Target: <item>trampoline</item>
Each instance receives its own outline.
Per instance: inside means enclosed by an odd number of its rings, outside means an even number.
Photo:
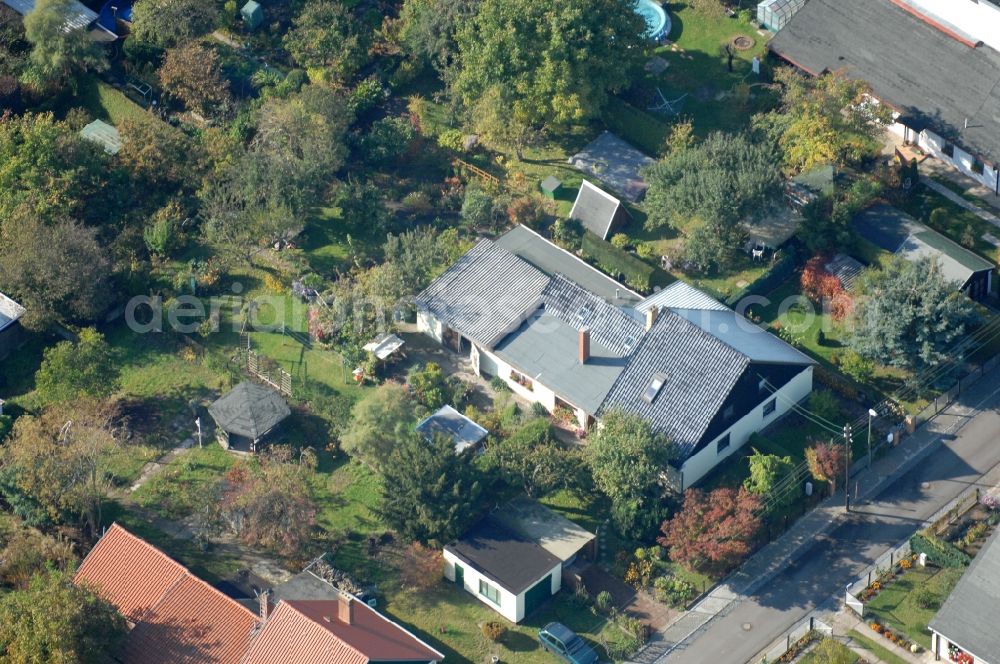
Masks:
[[[637,0],[635,11],[644,18],[647,28],[646,34],[648,38],[655,40],[665,37],[669,33],[671,26],[670,20],[665,10],[659,3],[654,0]]]

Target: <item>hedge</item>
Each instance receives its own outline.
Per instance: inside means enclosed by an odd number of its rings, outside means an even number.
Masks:
[[[911,551],[918,554],[922,553],[926,554],[928,561],[941,568],[958,568],[966,566],[971,562],[971,557],[953,545],[923,530],[913,535],[910,541]]]
[[[649,155],[655,157],[659,155],[670,133],[671,126],[655,116],[640,109],[617,97],[610,97],[603,116],[605,124],[609,130]]]
[[[652,287],[652,282],[655,268],[627,251],[617,248],[587,230],[582,238],[581,251],[585,256],[596,263],[601,269],[617,279],[621,280],[629,287],[642,292],[649,292]]]

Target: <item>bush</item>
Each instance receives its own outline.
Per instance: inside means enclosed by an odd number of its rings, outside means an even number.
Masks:
[[[631,246],[631,241],[628,235],[624,233],[617,233],[611,237],[611,245],[619,249],[626,250]]]
[[[504,379],[499,376],[495,376],[491,378],[489,383],[491,388],[496,392],[509,392],[511,391],[509,386]]]
[[[842,419],[842,415],[839,403],[835,395],[830,390],[817,390],[812,393],[809,398],[809,409],[818,416],[826,420],[837,423]]]
[[[540,402],[533,402],[531,406],[531,410],[534,415],[538,417],[546,417],[549,415],[548,411],[544,405]]]
[[[933,592],[926,588],[923,587],[916,590],[914,594],[914,600],[918,607],[926,610],[930,610],[938,608],[939,602],[938,597]]]
[[[602,611],[606,611],[613,605],[613,598],[610,592],[606,590],[602,591],[596,596],[595,601],[598,609]]]
[[[922,553],[926,554],[928,561],[939,567],[952,568],[958,568],[966,566],[970,563],[971,559],[967,554],[951,544],[925,531],[914,534],[910,541],[912,551],[918,554]]]
[[[600,268],[615,278],[620,278],[630,287],[643,292],[651,291],[654,268],[638,258],[618,248],[589,232],[584,232],[581,245],[581,249],[585,256],[596,262]]]
[[[863,384],[867,383],[872,379],[875,369],[875,363],[852,350],[847,350],[842,357],[839,365],[844,374]]]
[[[656,260],[658,256],[658,252],[656,244],[651,242],[639,242],[636,247],[636,252],[638,256],[644,260]]]
[[[496,642],[505,634],[507,630],[506,626],[499,622],[491,621],[482,624],[481,629],[484,636],[491,642]]]
[[[583,228],[579,221],[572,219],[560,219],[555,222],[552,229],[553,239],[562,246],[572,251],[576,251],[580,250],[583,233]]]

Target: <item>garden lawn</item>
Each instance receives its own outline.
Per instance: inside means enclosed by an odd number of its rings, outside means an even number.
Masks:
[[[870,617],[869,622],[875,619],[891,629],[905,633],[909,639],[928,649],[932,646],[927,626],[962,575],[963,569],[948,568],[942,569],[914,567],[894,581],[866,604],[865,614]],[[935,598],[936,602],[931,608],[924,608],[918,605],[916,599],[916,591],[923,588],[929,590]]]
[[[833,643],[834,652],[836,659],[822,658],[811,650],[798,660],[799,664],[839,664],[843,662],[857,662],[858,656],[849,648],[837,641],[829,638],[825,640]],[[818,646],[821,641],[815,645]]]
[[[587,608],[580,606],[565,589],[519,625],[512,625],[479,600],[449,582],[444,581],[427,591],[403,591],[389,597],[384,608],[390,617],[406,626],[414,629],[433,646],[445,654],[445,661],[484,662],[492,654],[497,654],[502,662],[513,664],[552,664],[556,659],[541,649],[537,638],[538,630],[549,622],[558,621],[580,634],[599,654],[604,654],[600,644],[602,635],[612,637],[618,628],[607,623],[604,617],[595,615]],[[480,624],[492,621],[501,622],[509,628],[498,644],[492,644],[483,637]]]
[[[225,450],[213,440],[206,440],[204,448],[194,448],[172,460],[169,465],[132,494],[137,503],[166,519],[180,520],[206,506],[208,501],[214,500],[213,489],[231,467],[237,462],[237,458]]]
[[[103,120],[117,127],[122,121],[127,119],[142,123],[160,123],[163,127],[172,128],[134,102],[121,91],[93,76],[80,79],[77,101],[96,119]]]
[[[886,664],[908,664],[910,663],[887,649],[882,645],[856,630],[852,630],[849,635],[851,639],[864,649],[869,651]]]
[[[924,185],[920,185],[909,199],[900,205],[903,210],[956,242],[994,262],[1000,259],[1000,250],[982,238],[983,233],[989,233],[995,236],[1000,233],[996,227]],[[932,211],[939,208],[945,210],[947,215],[942,223],[931,224],[930,216]],[[945,180],[938,180],[943,184],[953,189],[954,185]],[[978,202],[979,207],[985,207],[984,203]]]

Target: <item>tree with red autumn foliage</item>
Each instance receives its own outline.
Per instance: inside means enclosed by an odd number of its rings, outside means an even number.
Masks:
[[[836,491],[837,478],[841,477],[844,473],[844,446],[826,442],[819,442],[805,450],[806,459],[813,478],[819,481],[829,482],[831,493]]]
[[[426,590],[438,584],[442,575],[444,560],[440,549],[425,546],[417,542],[412,542],[402,553],[399,567],[401,579],[406,587],[421,590]]]
[[[800,286],[802,293],[812,301],[818,303],[826,303],[834,320],[840,321],[847,317],[853,309],[853,301],[849,294],[844,290],[840,279],[828,271],[825,266],[827,259],[824,255],[818,255],[808,260],[802,271],[800,279]]]
[[[723,573],[735,567],[751,553],[752,543],[763,525],[758,515],[761,507],[760,498],[742,487],[738,490],[722,487],[706,493],[698,489],[690,489],[685,492],[683,506],[673,518],[664,522],[660,529],[665,534],[656,541],[668,548],[671,559],[692,571]]]

